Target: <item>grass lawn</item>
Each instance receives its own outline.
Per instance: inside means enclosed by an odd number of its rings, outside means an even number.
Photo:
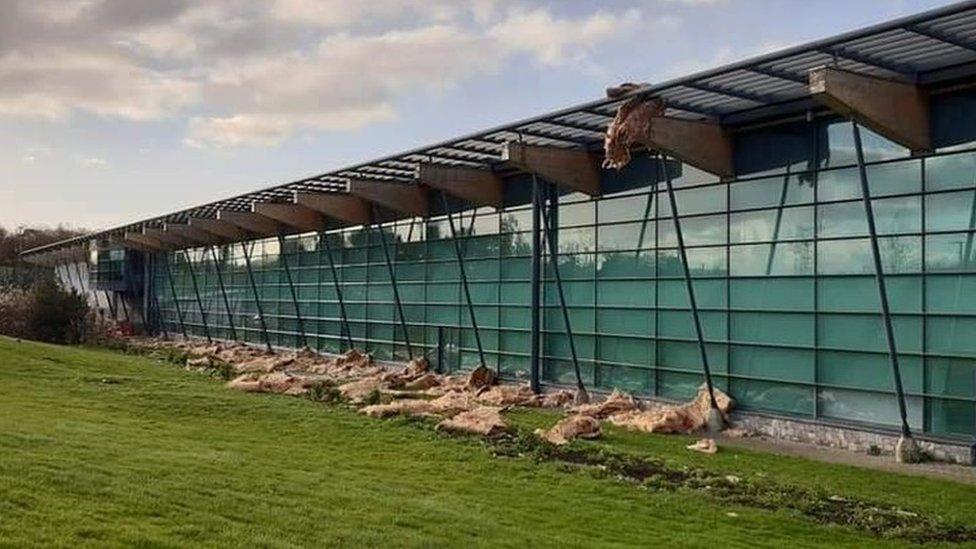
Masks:
[[[511,546],[515,547],[694,546],[890,546],[900,544],[845,527],[820,525],[790,512],[733,506],[696,491],[645,491],[631,484],[524,458],[495,458],[479,440],[447,438],[411,421],[373,421],[346,409],[289,397],[244,394],[224,389],[218,381],[165,364],[111,352],[15,342],[0,337],[0,545],[95,545],[184,546],[188,544],[290,546]],[[683,450],[686,438],[629,434],[613,430],[596,444],[744,476],[763,475],[779,482],[898,505],[958,523],[976,526],[976,487],[731,449],[706,457]],[[515,422],[526,427],[553,421],[553,415],[519,411]]]

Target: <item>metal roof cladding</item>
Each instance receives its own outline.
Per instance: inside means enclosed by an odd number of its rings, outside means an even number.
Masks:
[[[84,242],[171,223],[185,222],[189,217],[215,217],[219,210],[249,211],[253,202],[289,202],[296,190],[343,192],[351,177],[411,183],[420,162],[454,166],[494,168],[502,162],[501,152],[506,142],[514,140],[556,147],[597,149],[602,145],[603,135],[618,106],[632,96],[654,96],[664,98],[668,107],[666,115],[694,119],[706,119],[734,126],[797,112],[813,107],[808,90],[807,71],[825,64],[854,72],[930,86],[976,74],[976,0],[969,0],[683,77],[639,88],[622,98],[597,100],[371,161],[93,233],[26,251],[22,255],[51,251]]]

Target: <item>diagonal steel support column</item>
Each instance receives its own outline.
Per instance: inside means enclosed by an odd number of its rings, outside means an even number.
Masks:
[[[688,264],[686,250],[672,181],[666,165],[666,156],[659,153],[658,158],[658,165],[659,173],[665,181],[679,252],[683,275],[689,297],[689,302],[692,314],[705,379],[710,401],[710,405],[713,410],[717,410],[718,406],[714,394],[714,388],[696,298]]]
[[[152,265],[150,266],[149,273],[151,273],[151,279],[149,287],[151,290],[151,301],[155,310],[157,318],[159,322],[159,328],[162,332],[165,339],[169,339],[169,333],[166,327],[164,319],[163,320],[159,297],[156,291],[156,264],[159,254],[153,254],[151,257]],[[149,314],[150,320],[152,317],[152,312],[150,309]]]
[[[774,232],[765,270],[765,273],[768,277],[771,273],[775,257],[776,249],[782,224],[783,210],[788,193],[788,187],[790,176],[790,166],[788,163],[784,178],[774,224]]]
[[[182,334],[184,338],[188,337],[184,318],[181,307],[180,308],[178,297],[173,280],[171,270],[169,266],[168,257],[166,257],[162,262],[171,292],[172,297],[174,301],[174,305],[176,309]]]
[[[245,264],[256,305],[259,321],[268,352],[273,352],[269,334],[260,299],[259,293],[253,273],[251,262],[250,253],[245,243],[242,240],[241,246],[245,260]]]
[[[188,271],[190,275],[196,301],[201,315],[201,319],[203,323],[205,337],[209,343],[212,343],[212,339],[206,312],[203,305],[198,286],[195,270],[192,265],[188,252],[183,249],[184,258]]]
[[[555,279],[566,333],[569,343],[578,392],[577,399],[580,403],[588,401],[588,396],[582,378],[574,335],[572,330],[568,308],[564,293],[560,270],[558,264],[558,252],[553,233],[556,229],[550,222],[550,217],[547,211],[547,207],[544,203],[540,209],[542,224],[542,229],[545,235],[545,240],[548,247],[550,261]],[[537,186],[537,176],[533,173],[534,186]]]
[[[475,336],[479,357],[480,364],[486,366],[485,356],[482,341],[475,314],[474,306],[469,287],[460,243],[455,228],[453,216],[450,210],[446,193],[441,191],[441,195],[443,206],[449,222],[449,226],[459,268],[459,273],[467,301],[470,320]],[[468,234],[472,234],[470,230]]]
[[[215,250],[215,246],[211,245],[209,248],[210,254],[213,261],[218,284],[222,297],[224,303],[232,339],[237,340],[237,332],[234,323],[232,311],[224,282],[221,268]]]
[[[863,203],[868,225],[875,277],[878,289],[885,335],[886,339],[901,423],[901,431],[903,437],[910,439],[911,433],[907,418],[907,410],[891,316],[886,285],[877,234],[864,158],[863,149],[859,124],[852,120],[852,127]]]
[[[397,285],[393,266],[386,239],[383,233],[382,228],[378,228],[381,243],[390,279],[391,286],[393,291],[396,308],[399,316],[401,327],[403,331],[405,344],[407,349],[408,359],[413,360],[413,353],[402,305]],[[373,220],[373,224],[378,226],[378,214],[375,204],[372,210]]]
[[[324,231],[320,235],[320,242],[322,242],[327,256],[336,295],[340,312],[340,342],[342,338],[342,330],[344,328],[348,345],[348,349],[353,349],[354,345],[342,292],[341,285],[339,281],[338,272],[332,255],[332,251],[328,240],[328,236]]]
[[[295,288],[291,271],[285,252],[285,241],[283,236],[280,232],[277,236],[279,245],[279,258],[284,268],[296,316],[300,334],[304,346],[308,348],[308,341],[303,318],[301,314],[297,293]]]
[[[541,342],[540,329],[541,325],[540,310],[541,276],[541,253],[542,249],[541,236],[541,222],[542,196],[541,184],[533,174],[532,183],[532,237],[531,260],[531,320],[530,343],[530,384],[534,393],[539,393],[541,389],[541,365],[540,358]]]

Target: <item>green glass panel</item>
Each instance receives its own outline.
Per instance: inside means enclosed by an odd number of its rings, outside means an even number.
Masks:
[[[558,228],[582,225],[591,225],[595,223],[595,202],[590,201],[570,204],[565,203],[561,200],[559,205],[558,218]],[[561,235],[565,232],[560,230]]]
[[[701,357],[697,342],[673,341],[657,340],[659,367],[692,371],[698,375],[698,383],[703,383]],[[706,351],[709,361],[710,368],[713,373],[727,372],[727,363],[726,346],[722,344],[706,343]]]
[[[597,304],[602,305],[649,306],[654,306],[654,284],[644,281],[597,281]]]
[[[814,319],[813,314],[765,313],[752,313],[739,312],[731,314],[731,339],[738,342],[804,345],[813,345]]]
[[[656,251],[643,251],[641,252],[615,252],[598,254],[596,259],[597,265],[597,276],[601,278],[621,278],[650,277],[655,275],[655,269]]]
[[[598,240],[597,244],[600,251],[619,250],[629,250],[653,248],[655,244],[654,240],[655,222],[633,222],[627,223],[600,226],[598,230]]]
[[[730,393],[736,401],[737,406],[746,409],[754,409],[801,415],[814,415],[814,389],[810,387],[753,380],[733,379],[730,382]]]
[[[683,216],[725,211],[726,207],[726,196],[727,190],[725,185],[715,185],[711,186],[691,189],[684,189],[676,191],[675,195],[679,214]],[[671,217],[670,203],[663,195],[659,204],[658,216],[663,217]]]
[[[814,305],[814,279],[783,278],[779,279],[769,278],[761,279],[744,279],[731,281],[730,295],[732,308],[750,309],[801,309],[812,310]],[[737,252],[732,251],[732,258],[736,258]]]
[[[543,364],[543,378],[548,381],[566,385],[576,385],[575,369],[572,362],[568,360],[546,359]],[[591,384],[594,377],[592,363],[581,361],[579,365],[584,384]]]
[[[849,311],[853,312],[880,311],[878,288],[874,276],[845,276],[845,277],[818,278],[818,297],[820,311]],[[920,276],[904,276],[892,277],[888,276],[886,280],[890,310],[894,312],[921,312],[922,285]]]
[[[701,308],[711,307],[716,308],[725,307],[726,299],[726,280],[701,279],[692,281],[697,305]],[[657,282],[659,289],[659,304],[663,307],[678,307],[687,308],[690,304],[684,279],[673,279],[671,280],[661,280]]]
[[[813,238],[814,207],[793,207],[780,210],[768,210],[747,212],[730,215],[730,243],[761,242]]]
[[[657,319],[658,333],[661,337],[676,337],[697,339],[693,321],[691,311],[659,310]],[[705,339],[714,340],[724,340],[726,333],[726,313],[700,311],[699,315]]]
[[[925,264],[927,271],[969,271],[976,270],[976,233],[958,233],[954,234],[930,235],[925,237]]]
[[[976,318],[964,317],[927,317],[925,326],[927,351],[932,353],[958,354],[971,356],[976,354],[976,337],[972,337],[976,332]]]
[[[736,210],[769,207],[778,207],[782,199],[783,205],[801,204],[813,202],[813,186],[801,180],[799,176],[794,175],[788,177],[784,176],[779,176],[741,182],[733,182],[731,186],[731,209]],[[786,194],[783,201],[784,181],[786,185]]]
[[[690,246],[726,243],[727,239],[727,219],[725,215],[699,217],[682,218],[681,223],[685,245]],[[659,232],[658,245],[664,247],[677,246],[677,239],[673,222],[669,219],[663,219],[658,222]]]
[[[595,231],[593,227],[573,227],[575,228],[560,229],[558,236],[558,248],[559,253],[575,253],[595,251]],[[548,251],[548,244],[546,248]]]
[[[652,218],[655,212],[653,201],[655,194],[644,194],[646,195],[628,196],[617,198],[600,200],[597,204],[599,219],[601,225],[610,223],[643,219],[647,211]],[[649,210],[648,207],[648,202],[651,202]]]
[[[888,195],[915,193],[921,192],[921,159],[912,159],[866,166],[866,172],[871,196],[876,197]]]
[[[840,386],[842,388],[863,388],[894,392],[891,364],[887,353],[873,353],[830,351],[820,351],[818,355],[819,381],[823,384]],[[903,387],[906,392],[922,392],[924,378],[921,357],[899,354],[899,369],[901,373]]]
[[[927,311],[943,313],[966,313],[971,314],[976,313],[976,275],[962,274],[960,275],[931,275],[926,277],[926,284],[925,291]]]
[[[500,310],[499,322],[500,326],[515,328],[521,328],[526,329],[530,327],[531,319],[531,312],[529,308],[525,307],[501,307]]]
[[[866,235],[868,231],[867,219],[862,201],[818,205],[818,226],[817,233],[819,237],[856,236]]]
[[[781,380],[813,382],[815,378],[814,371],[814,352],[810,350],[740,345],[731,345],[731,371],[738,376]]]
[[[609,362],[639,365],[653,365],[655,361],[655,342],[652,340],[629,337],[618,337],[602,335],[598,338],[598,359]]]
[[[725,247],[719,248],[697,248],[687,249],[686,253],[690,276],[717,276],[726,274],[726,265],[727,251]],[[678,250],[659,250],[657,259],[658,275],[663,276],[680,277],[684,275]]]
[[[650,394],[653,390],[653,372],[647,369],[618,366],[599,366],[597,371],[599,382],[597,386],[606,389],[618,389],[635,394]]]
[[[919,196],[907,196],[872,200],[872,204],[874,213],[877,233],[880,235],[887,234],[914,233],[921,231],[921,200]]]
[[[655,315],[653,310],[624,309],[603,308],[596,310],[599,332],[603,334],[628,334],[649,336],[654,334],[654,323]]]
[[[971,187],[976,185],[976,153],[968,152],[935,157],[925,159],[925,184],[928,191],[965,187]]]
[[[783,242],[785,243],[740,245],[731,248],[730,262],[731,276],[775,276],[812,274],[814,262],[813,242]]]
[[[819,346],[855,350],[886,352],[887,348],[882,317],[878,314],[832,314],[824,313],[818,316]],[[921,318],[916,316],[893,316],[892,321],[896,345],[899,352],[921,351],[922,325]]]
[[[695,396],[699,388],[704,382],[700,375],[663,371],[658,373],[658,394],[662,397],[678,401],[684,401],[689,400]]]
[[[884,394],[854,390],[834,389],[821,389],[819,393],[820,412],[823,417],[842,420],[862,422],[872,424],[895,426],[900,425],[900,418],[897,401],[893,394]],[[909,425],[913,428],[918,429],[922,427],[923,408],[921,399],[916,397],[906,397]]]
[[[829,201],[851,199],[861,197],[859,176],[856,168],[844,168],[820,172],[817,177],[817,192],[819,201]]]
[[[931,231],[976,230],[976,191],[964,191],[926,195],[925,200],[926,230]]]
[[[971,438],[976,432],[976,407],[970,402],[953,401],[940,399],[928,399],[929,421],[930,432],[939,435]]]

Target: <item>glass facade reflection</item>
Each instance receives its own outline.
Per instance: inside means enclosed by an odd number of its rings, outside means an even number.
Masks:
[[[676,167],[677,202],[716,385],[736,398],[741,408],[802,417],[896,426],[898,419],[849,124],[835,119],[747,131],[736,137],[737,180],[723,181],[687,166]],[[943,437],[972,437],[976,419],[976,154],[967,143],[920,158],[872,133],[864,132],[869,179],[912,428]],[[638,160],[622,174],[606,174],[605,187],[613,191],[599,198],[563,193],[550,207],[558,226],[556,256],[545,256],[545,266],[558,261],[583,374],[588,385],[674,399],[689,398],[702,382],[701,367],[668,203],[650,162]],[[334,353],[341,349],[338,301],[322,238],[327,238],[338,273],[355,344],[382,359],[405,359],[406,351],[379,238],[388,238],[411,343],[419,350],[435,346],[438,325],[461,328],[462,362],[473,366],[478,359],[449,228],[443,215],[398,221],[370,231],[358,227],[328,233],[288,236],[282,250],[275,238],[249,242],[260,298],[273,345],[299,346],[298,323],[280,256],[285,253],[297,287],[300,310],[313,347]],[[506,208],[461,211],[456,217],[474,306],[489,364],[511,377],[528,378],[531,284],[531,212],[524,200]],[[264,342],[240,243],[216,249],[238,334],[257,345]],[[547,267],[543,284],[543,380],[571,383],[573,368],[552,272]],[[208,250],[189,250],[213,335],[229,339],[228,319]],[[179,306],[192,332],[202,335],[202,320],[183,253],[169,256]],[[173,295],[157,260],[153,286],[167,330],[180,332]]]

